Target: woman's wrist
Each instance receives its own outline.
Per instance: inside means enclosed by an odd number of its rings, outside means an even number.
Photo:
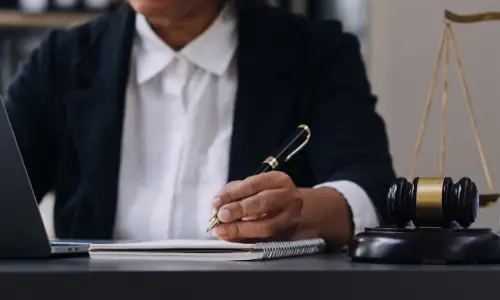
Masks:
[[[321,237],[325,240],[329,248],[338,248],[346,245],[352,237],[353,233],[352,219],[352,215],[348,204],[344,197],[337,190],[326,187],[324,188],[304,188],[299,190],[303,195],[303,203],[301,220],[301,224],[296,234],[296,238],[306,238]]]

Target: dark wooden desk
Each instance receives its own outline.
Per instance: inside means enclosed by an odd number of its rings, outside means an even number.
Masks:
[[[0,261],[0,292],[3,299],[63,299],[67,300],[82,299],[133,299],[137,300],[162,299],[256,299],[301,299],[305,300],[328,299],[382,299],[386,300],[393,299],[403,300],[414,299],[424,300],[437,299],[484,299],[497,296],[500,278],[500,265],[466,266],[399,266],[358,264],[350,262],[344,255],[321,255],[317,256],[262,262],[209,262],[163,261],[101,260],[91,260],[87,258],[58,259],[49,261],[9,260]]]

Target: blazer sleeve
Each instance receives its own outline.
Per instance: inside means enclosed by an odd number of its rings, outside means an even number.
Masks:
[[[314,61],[312,70],[314,102],[311,107],[310,116],[311,129],[314,134],[309,147],[309,160],[316,178],[317,182],[350,181],[360,186],[368,195],[378,212],[381,223],[387,221],[386,197],[389,187],[395,179],[384,120],[376,113],[376,98],[372,95],[358,41],[353,35],[342,32],[341,25],[337,22],[317,25],[313,32],[312,52],[311,57]]]
[[[52,96],[52,88],[55,83],[53,71],[53,46],[56,37],[55,33],[51,33],[48,37],[44,39],[40,46],[33,51],[30,56],[22,65],[8,87],[5,105],[29,178],[36,197],[39,202],[52,187],[54,180],[56,167],[54,158],[55,154],[51,151],[47,117],[48,101]]]

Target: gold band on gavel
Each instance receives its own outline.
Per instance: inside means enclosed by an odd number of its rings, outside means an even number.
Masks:
[[[419,178],[416,193],[416,216],[420,227],[421,226],[440,226],[443,221],[443,201],[442,197],[444,178]]]

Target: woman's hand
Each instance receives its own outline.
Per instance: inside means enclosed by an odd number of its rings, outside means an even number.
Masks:
[[[280,240],[289,239],[294,236],[301,224],[301,216],[304,200],[302,194],[287,174],[280,172],[269,172],[250,177],[242,181],[235,181],[228,184],[218,194],[213,204],[218,213],[218,218],[222,223],[214,228],[215,235],[224,240],[242,242],[256,240]]]
[[[290,177],[286,174],[281,172],[270,172],[250,177],[242,181],[237,181],[227,184],[214,201],[214,208],[218,213],[219,220],[223,223],[214,228],[215,235],[224,240],[238,242],[273,241],[314,238],[319,237],[325,239],[328,247],[333,248],[341,247],[347,244],[351,238],[353,233],[352,220],[349,206],[345,198],[336,190],[332,188],[297,188]]]

